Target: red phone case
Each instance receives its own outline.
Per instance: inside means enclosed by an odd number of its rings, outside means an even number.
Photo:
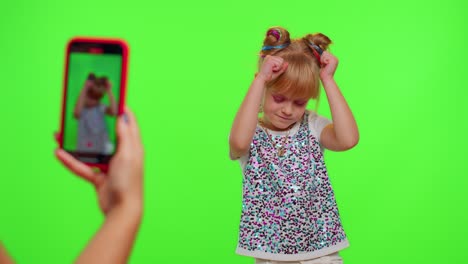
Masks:
[[[66,115],[65,111],[67,91],[68,75],[69,62],[70,48],[72,44],[76,42],[87,43],[110,44],[116,44],[122,46],[122,66],[121,77],[120,94],[118,106],[118,115],[120,116],[124,111],[125,101],[126,87],[127,77],[128,55],[129,49],[128,45],[125,41],[120,39],[104,38],[75,37],[70,40],[67,45],[66,52],[64,75],[63,84],[62,106],[60,126],[60,131],[56,137],[59,144],[59,147],[63,149],[63,136],[65,115]],[[83,162],[89,166],[96,167],[103,171],[107,171],[108,167],[108,164],[89,163]]]

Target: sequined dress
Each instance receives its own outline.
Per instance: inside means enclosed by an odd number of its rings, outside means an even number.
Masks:
[[[105,116],[106,106],[101,104],[93,107],[85,107],[81,110],[80,117],[78,122],[77,149],[75,149],[79,152],[92,153],[107,154],[111,154],[113,151],[113,145],[110,141],[109,138],[107,125],[105,121]]]
[[[286,143],[286,152],[284,156],[280,157],[267,134],[261,126],[257,125],[248,155],[240,159],[243,170],[243,200],[238,245],[236,252],[241,255],[250,256],[258,258],[282,261],[306,260],[316,258],[336,252],[348,246],[348,242],[340,220],[338,209],[323,158],[323,151],[319,143],[320,131],[331,121],[317,115],[313,112],[306,111],[302,120],[292,128]],[[270,132],[275,143],[282,143],[286,134]]]

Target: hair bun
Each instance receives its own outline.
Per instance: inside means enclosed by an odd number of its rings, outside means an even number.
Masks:
[[[290,42],[289,32],[285,29],[281,27],[272,27],[267,30],[266,37],[264,41],[264,45],[280,45],[285,43]]]
[[[271,54],[288,46],[290,42],[290,39],[289,32],[285,29],[281,27],[272,27],[267,30],[265,39],[264,39],[261,53],[261,57],[265,57],[267,55]]]
[[[321,33],[317,33],[313,34],[309,34],[304,37],[304,38],[308,43],[310,47],[311,43],[312,45],[316,45],[321,49],[324,51],[328,49],[329,46],[332,42],[327,36]]]

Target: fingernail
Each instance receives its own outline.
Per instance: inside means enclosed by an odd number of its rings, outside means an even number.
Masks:
[[[124,112],[123,117],[124,122],[128,124],[129,122],[129,121],[128,117],[126,113],[125,114]]]

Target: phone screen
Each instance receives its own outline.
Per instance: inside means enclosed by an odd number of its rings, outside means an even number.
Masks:
[[[62,139],[64,149],[83,162],[89,163],[104,164],[108,163],[116,149],[116,118],[120,110],[122,96],[123,48],[120,44],[110,44],[83,42],[73,42],[69,45],[67,55],[68,65],[66,71],[65,90]]]

